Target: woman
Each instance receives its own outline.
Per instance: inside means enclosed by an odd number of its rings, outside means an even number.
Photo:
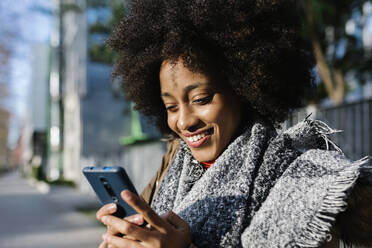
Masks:
[[[337,246],[340,238],[348,243],[371,244],[372,221],[367,198],[359,199],[360,192],[370,196],[371,188],[368,181],[358,177],[367,173],[363,166],[367,160],[351,162],[345,158],[337,146],[328,140],[327,135],[334,131],[323,123],[307,119],[281,134],[277,134],[274,127],[285,119],[290,109],[300,106],[306,90],[311,86],[313,62],[298,35],[300,24],[295,1],[229,0],[194,0],[190,1],[172,0],[135,0],[130,13],[118,26],[109,43],[120,52],[115,73],[124,77],[124,89],[129,99],[135,101],[137,109],[152,118],[162,132],[173,136],[161,168],[144,193],[142,199],[125,190],[122,194],[123,199],[136,209],[139,214],[122,220],[110,215],[116,211],[115,205],[106,205],[98,211],[97,216],[108,228],[103,238],[108,247],[325,247]],[[352,201],[346,212],[346,200]]]

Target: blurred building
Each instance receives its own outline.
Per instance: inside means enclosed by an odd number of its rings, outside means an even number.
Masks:
[[[8,133],[9,129],[8,128],[8,124],[10,116],[9,112],[4,109],[0,108],[0,171],[4,169],[7,169],[7,167],[9,163],[9,150],[7,144],[8,137]]]
[[[61,46],[62,50],[61,67],[62,100],[63,112],[63,135],[62,139],[63,151],[62,163],[63,177],[68,180],[75,181],[79,180],[80,168],[81,138],[81,109],[80,105],[81,97],[85,95],[86,89],[86,82],[87,44],[86,40],[87,36],[87,28],[85,12],[85,0],[64,0],[60,6],[62,16],[61,29]]]
[[[81,137],[81,130],[80,101],[86,90],[86,38],[85,1],[83,0],[66,0],[62,1],[54,0],[54,27],[52,31],[50,44],[51,48],[50,58],[49,89],[49,111],[47,148],[47,164],[43,169],[47,179],[52,181],[61,179],[75,182],[79,181],[80,167]]]
[[[86,9],[86,0],[53,0],[53,27],[49,44],[45,45],[40,44],[33,46],[33,73],[30,103],[32,107],[31,121],[27,121],[19,147],[20,153],[24,154],[24,140],[28,138],[31,142],[31,155],[29,159],[29,171],[34,172],[33,168],[40,168],[38,173],[48,181],[63,180],[72,181],[85,191],[91,190],[82,175],[81,170],[84,166],[101,165],[117,165],[125,167],[138,190],[142,189],[160,165],[165,146],[163,142],[159,142],[159,135],[154,128],[145,121],[132,107],[115,88],[111,78],[112,65],[91,60],[88,54],[90,46],[103,43],[107,35],[89,33],[89,26],[95,18],[109,18],[111,13],[106,8],[94,9]]]
[[[46,144],[48,125],[48,99],[49,101],[48,92],[48,82],[49,66],[48,62],[49,56],[49,45],[46,43],[36,43],[31,46],[31,73],[30,90],[28,102],[30,113],[28,113],[23,125],[22,139],[26,136],[30,138],[28,143],[25,139],[22,143],[24,154],[30,158],[24,158],[26,164],[30,164],[33,168],[37,169],[46,164],[47,153],[46,155],[47,142]],[[30,168],[25,168],[30,173]],[[28,152],[24,152],[27,148]],[[38,177],[42,177],[42,175],[38,175]]]
[[[145,120],[137,112],[132,110],[132,105],[124,99],[122,93],[117,90],[115,82],[112,82],[111,72],[113,65],[97,61],[88,56],[87,65],[87,74],[86,93],[82,99],[81,103],[82,137],[81,166],[104,165],[118,165],[124,167],[138,190],[142,190],[145,185],[150,179],[160,165],[165,146],[159,139],[159,135],[154,128],[147,124]],[[99,20],[101,22],[107,22],[111,16],[111,11],[109,7],[87,8],[88,28]],[[107,38],[107,33],[89,32],[87,41],[88,51],[92,46],[101,45]],[[89,187],[83,178],[80,181],[82,190],[88,190]]]

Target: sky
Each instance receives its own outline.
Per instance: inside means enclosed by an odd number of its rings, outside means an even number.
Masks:
[[[13,148],[18,138],[21,125],[29,112],[28,105],[31,75],[32,73],[30,64],[31,56],[31,46],[35,43],[48,43],[52,25],[52,1],[48,0],[1,0],[0,5],[1,22],[3,26],[0,31],[7,30],[16,33],[16,37],[12,38],[6,37],[2,37],[9,40],[11,45],[11,50],[10,71],[9,80],[6,82],[9,90],[9,95],[3,104],[11,112],[13,117],[10,122],[9,145]]]

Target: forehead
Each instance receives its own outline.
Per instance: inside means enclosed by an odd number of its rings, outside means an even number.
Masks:
[[[200,83],[200,85],[204,85],[209,83],[207,76],[202,73],[194,72],[191,71],[183,65],[182,60],[174,63],[168,61],[164,61],[161,66],[159,75],[160,79],[160,86],[162,92],[186,88],[190,85]]]

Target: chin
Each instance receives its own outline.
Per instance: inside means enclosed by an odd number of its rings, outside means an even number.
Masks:
[[[207,151],[199,152],[195,152],[191,150],[191,152],[194,158],[199,162],[207,162],[211,161],[216,160],[217,156],[212,155],[212,153]]]

